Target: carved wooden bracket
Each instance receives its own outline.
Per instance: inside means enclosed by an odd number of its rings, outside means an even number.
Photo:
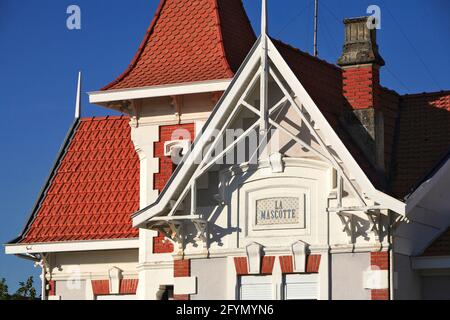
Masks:
[[[197,231],[197,234],[195,239],[196,241],[200,241],[202,242],[204,247],[207,247],[208,236],[207,235],[207,229],[208,225],[207,221],[203,220],[193,220],[193,223]]]

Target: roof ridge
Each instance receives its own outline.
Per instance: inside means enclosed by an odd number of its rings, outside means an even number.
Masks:
[[[403,98],[413,97],[428,96],[432,96],[441,95],[450,94],[450,89],[449,90],[445,90],[426,92],[418,93],[406,94],[400,96]]]
[[[219,46],[221,47],[222,55],[222,61],[224,62],[230,76],[232,78],[234,74],[231,67],[229,62],[226,56],[226,51],[223,36],[222,25],[220,17],[218,1],[216,0],[212,0],[213,2],[216,19],[216,26],[218,30],[219,36]]]
[[[274,38],[270,37],[273,41],[282,45],[291,50],[301,54],[306,57],[316,61],[324,64],[337,70],[341,71],[342,69],[338,66],[323,59],[314,56],[298,48],[279,39]]]
[[[399,97],[401,97],[401,95],[394,89],[389,88],[380,84],[380,88],[386,92],[389,93],[394,94]]]

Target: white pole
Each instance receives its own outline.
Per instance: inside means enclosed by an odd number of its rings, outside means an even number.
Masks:
[[[81,70],[78,74],[77,94],[76,98],[75,115],[75,119],[79,119],[81,114],[81,97],[82,77],[82,73]]]
[[[267,49],[268,45],[267,38],[268,27],[267,20],[267,0],[262,0],[262,6],[261,29],[262,52],[261,61],[261,66],[260,105],[260,132],[262,136],[266,133],[268,126],[268,83],[269,73],[268,54]]]
[[[267,0],[262,0],[262,7],[261,24],[261,32],[263,35],[267,35]]]
[[[41,256],[41,260],[40,261],[35,263],[35,267],[40,266],[41,268],[42,269],[40,279],[41,277],[41,300],[48,300],[48,298],[46,295],[46,275],[47,271],[46,266],[46,262],[44,254],[41,253],[40,256]]]

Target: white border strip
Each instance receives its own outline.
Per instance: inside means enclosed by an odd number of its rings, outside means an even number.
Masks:
[[[225,79],[221,80],[218,80],[195,82],[180,84],[166,85],[147,87],[129,89],[111,90],[92,92],[88,93],[90,103],[96,104],[127,100],[150,98],[177,95],[181,95],[201,93],[226,91],[231,82],[231,79]]]
[[[414,270],[435,269],[446,269],[450,268],[450,257],[448,256],[432,256],[428,257],[413,257],[412,260],[412,267]]]
[[[110,250],[133,249],[139,249],[139,239],[131,239],[129,240],[110,240],[88,241],[66,242],[46,243],[24,244],[19,244],[5,245],[5,254],[27,254],[42,253],[65,252],[91,251]]]

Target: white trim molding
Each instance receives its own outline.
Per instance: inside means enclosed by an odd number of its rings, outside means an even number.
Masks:
[[[413,257],[412,260],[412,268],[415,270],[436,269],[450,269],[450,256],[432,256],[428,257]]]
[[[113,250],[134,249],[139,249],[139,239],[122,239],[120,240],[105,240],[65,242],[44,243],[22,244],[13,244],[5,246],[5,254],[32,254],[45,253],[68,252],[91,251]]]
[[[221,79],[223,80],[218,80],[195,82],[179,84],[164,85],[138,88],[113,90],[92,92],[88,93],[90,103],[95,104],[107,104],[113,102],[129,100],[150,98],[159,97],[179,95],[183,95],[201,93],[225,91],[231,82],[231,79]]]

